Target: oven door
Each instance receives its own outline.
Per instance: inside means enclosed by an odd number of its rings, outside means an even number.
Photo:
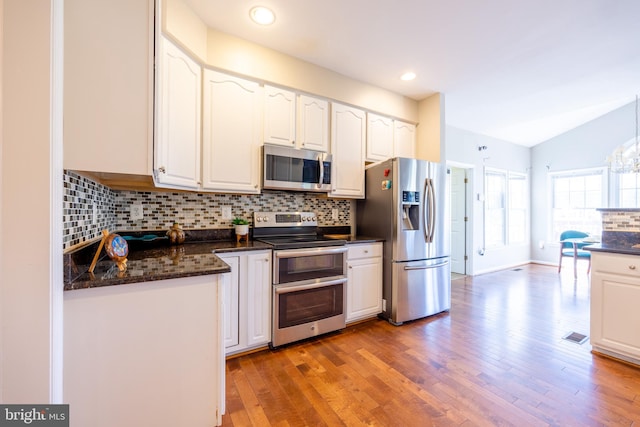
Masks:
[[[345,308],[346,296],[346,278],[301,285],[275,285],[273,293],[273,324],[272,343],[273,347],[345,328],[346,324]]]
[[[282,250],[274,251],[274,259],[273,284],[277,285],[289,283],[297,283],[301,284],[310,283],[338,278],[346,276],[346,258],[347,248],[343,246],[339,247],[329,247]]]

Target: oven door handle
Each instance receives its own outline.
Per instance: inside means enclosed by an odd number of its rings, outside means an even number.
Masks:
[[[276,259],[282,258],[286,258],[299,257],[321,255],[328,254],[347,253],[347,248],[343,246],[332,248],[327,248],[327,247],[297,250],[291,250],[273,251]]]
[[[276,295],[294,292],[313,289],[319,288],[346,283],[348,279],[342,278],[328,281],[323,281],[315,283],[300,285],[292,285],[294,286],[286,285],[274,285]]]

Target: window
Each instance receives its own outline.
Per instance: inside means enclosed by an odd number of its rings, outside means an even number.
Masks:
[[[492,247],[517,243],[523,243],[527,242],[528,192],[527,175],[488,168],[485,171],[485,247]]]
[[[618,196],[619,198],[617,206],[623,208],[635,208],[640,207],[640,189],[639,185],[640,181],[637,173],[625,173],[618,175]]]
[[[572,171],[550,174],[552,203],[551,236],[552,241],[558,241],[561,232],[567,230],[577,230],[596,235],[601,233],[601,215],[596,209],[606,206],[606,176],[605,169],[599,168],[590,170]]]
[[[508,198],[509,202],[508,219],[509,228],[508,229],[508,239],[509,243],[523,243],[527,241],[527,201],[528,197],[527,184],[527,175],[510,172],[508,178]]]
[[[506,242],[505,226],[506,222],[506,173],[501,171],[487,169],[485,172],[485,246],[488,247],[504,245]]]

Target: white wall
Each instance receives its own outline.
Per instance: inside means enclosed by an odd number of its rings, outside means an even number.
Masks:
[[[1,400],[5,403],[61,403],[61,371],[53,366],[61,365],[61,338],[54,335],[62,330],[61,319],[62,295],[61,241],[52,225],[52,221],[60,221],[57,229],[61,230],[61,193],[56,195],[54,174],[62,178],[61,159],[62,150],[61,139],[54,138],[61,130],[61,116],[52,121],[55,108],[60,108],[60,75],[51,73],[55,62],[61,58],[61,50],[52,55],[52,47],[62,45],[51,33],[55,29],[60,34],[62,0],[5,0],[1,2],[3,39],[2,50],[2,140],[0,160],[0,298]],[[57,17],[56,26],[52,28],[53,16]]]
[[[479,254],[479,250],[483,248],[483,228],[484,206],[483,202],[478,200],[478,195],[483,196],[484,178],[483,180],[484,167],[488,167],[507,170],[520,173],[528,173],[531,164],[530,149],[516,144],[477,134],[458,128],[447,126],[446,131],[446,159],[448,164],[454,164],[461,167],[472,168],[468,190],[472,195],[472,206],[467,207],[471,222],[471,237],[472,241],[468,274],[480,274],[485,272],[497,270],[528,262],[530,258],[530,243],[494,248],[485,248],[484,256]],[[486,146],[487,150],[479,151],[478,146]]]
[[[635,103],[633,102],[614,111],[567,132],[535,146],[531,150],[532,167],[531,180],[532,195],[531,200],[532,209],[531,256],[532,260],[547,263],[557,263],[559,249],[556,242],[549,242],[550,201],[548,195],[548,172],[556,172],[577,169],[601,167],[605,166],[605,158],[617,147],[635,137]],[[539,248],[540,242],[544,242],[544,249]]]

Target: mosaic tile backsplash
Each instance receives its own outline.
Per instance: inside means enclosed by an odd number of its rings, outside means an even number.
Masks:
[[[253,211],[312,211],[317,213],[319,226],[351,226],[350,209],[352,201],[341,199],[331,199],[323,195],[312,193],[277,191],[264,190],[262,195],[241,195],[181,192],[177,193],[122,191],[114,190],[72,172],[66,171],[64,179],[64,250],[99,237],[102,229],[122,231],[161,230],[168,229],[174,222],[178,222],[186,229],[232,228],[231,220],[222,220],[222,206],[231,207],[232,216],[243,217],[251,222]],[[132,205],[141,205],[143,210],[143,220],[130,220],[130,209]],[[332,209],[338,209],[338,221],[332,219]]]
[[[72,172],[66,171],[63,178],[64,188],[63,217],[63,248],[67,249],[100,236],[102,229],[115,230],[117,221],[115,211],[116,192],[107,187]]]
[[[619,211],[613,210],[601,211],[602,219],[603,231],[640,232],[640,210],[635,210],[623,209]]]

